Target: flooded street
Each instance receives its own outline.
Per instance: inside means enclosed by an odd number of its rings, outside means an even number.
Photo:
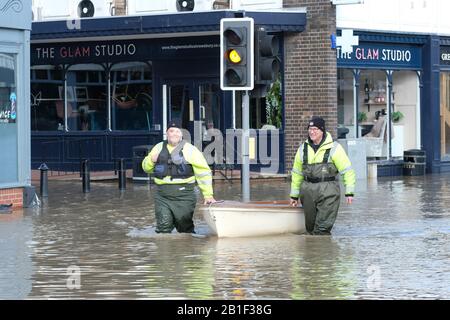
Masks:
[[[91,184],[91,193],[86,195],[81,192],[81,182],[49,181],[49,196],[41,208],[27,209],[9,214],[0,214],[0,299],[7,299],[168,299],[186,298],[191,299],[450,299],[450,174],[415,177],[385,178],[358,182],[355,201],[351,206],[341,202],[340,212],[331,236],[284,235],[272,237],[219,239],[211,235],[201,216],[195,215],[196,230],[203,238],[177,234],[156,235],[152,226],[154,222],[153,188],[147,185],[128,184],[128,189],[121,193],[115,183],[96,182]],[[251,200],[288,199],[289,183],[277,181],[252,182]],[[240,200],[240,183],[215,183],[216,199]]]

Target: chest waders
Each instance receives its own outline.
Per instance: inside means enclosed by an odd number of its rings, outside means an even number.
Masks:
[[[197,200],[195,189],[195,183],[183,183],[179,184],[164,184],[158,185],[154,196],[155,204],[155,213],[157,226],[156,233],[171,233],[174,227],[179,233],[190,233],[194,232],[193,216]],[[174,149],[171,154],[168,153],[166,144],[164,144],[157,163],[163,167],[161,179],[172,174],[172,179],[181,178],[187,178],[194,175],[192,166],[183,160],[179,166],[173,159],[174,155],[182,157],[181,149],[184,144],[179,148]],[[182,165],[186,168],[185,170]]]
[[[305,223],[307,232],[311,234],[322,235],[329,235],[336,219],[340,202],[340,189],[339,182],[336,178],[338,174],[338,170],[333,163],[328,161],[330,156],[331,149],[326,149],[322,163],[312,164],[308,164],[308,144],[304,142],[303,155],[303,172],[304,180],[301,186],[300,193],[305,215]]]

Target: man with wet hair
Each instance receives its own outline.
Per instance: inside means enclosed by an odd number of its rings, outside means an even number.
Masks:
[[[345,194],[347,203],[351,204],[353,200],[355,184],[355,173],[352,168],[351,163],[345,151],[341,145],[332,139],[331,134],[325,131],[325,120],[320,117],[313,117],[308,124],[308,139],[301,145],[296,154],[292,171],[292,177],[290,197],[290,202],[292,206],[297,206],[299,197],[304,209],[306,229],[309,234],[316,235],[329,235],[336,219],[339,207],[340,199],[340,187],[338,178],[338,174],[342,174],[346,190]]]
[[[156,230],[157,233],[171,233],[174,227],[179,233],[195,233],[194,229],[193,216],[197,200],[196,194],[194,189],[196,181],[202,192],[205,204],[210,204],[215,202],[213,195],[212,178],[212,174],[206,160],[203,155],[196,147],[182,139],[181,121],[177,120],[173,120],[168,123],[167,130],[167,140],[159,143],[153,147],[142,163],[143,170],[148,173],[153,173],[155,183],[157,187],[154,197],[155,202]]]

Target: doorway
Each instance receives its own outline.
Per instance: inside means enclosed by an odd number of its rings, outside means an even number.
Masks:
[[[183,128],[189,131],[192,143],[204,140],[206,133],[208,129],[223,129],[222,110],[223,101],[219,83],[215,78],[207,79],[171,79],[163,82],[163,91],[166,96],[163,99],[165,118],[168,120],[164,123],[164,127],[169,120],[178,119],[181,123]]]

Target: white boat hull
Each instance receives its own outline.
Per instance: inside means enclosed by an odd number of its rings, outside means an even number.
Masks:
[[[213,232],[219,237],[242,237],[261,236],[292,233],[305,233],[305,223],[303,209],[298,207],[290,207],[287,201],[257,202],[244,203],[229,201],[224,202],[208,206],[206,205],[199,208],[206,222]]]

